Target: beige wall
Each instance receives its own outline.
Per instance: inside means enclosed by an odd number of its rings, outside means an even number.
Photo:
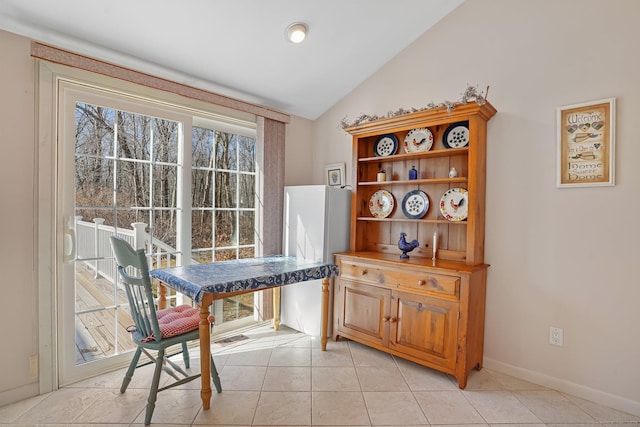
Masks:
[[[350,163],[350,137],[337,126],[345,115],[352,119],[363,113],[383,114],[401,107],[424,107],[431,101],[456,100],[468,84],[490,85],[489,100],[499,110],[488,127],[486,261],[492,265],[489,271],[485,348],[485,367],[506,372],[640,415],[640,342],[638,331],[640,323],[640,281],[632,267],[638,263],[639,228],[636,218],[640,208],[640,145],[637,138],[640,101],[638,42],[640,38],[640,2],[636,0],[468,0],[406,49],[314,123],[314,181],[321,182],[323,164],[340,160]],[[616,187],[556,189],[556,107],[609,97],[617,97]],[[549,326],[564,328],[563,348],[548,345]]]
[[[29,55],[30,41],[21,37],[0,31],[0,50],[3,64],[0,69],[0,172],[0,269],[2,276],[0,283],[0,323],[2,327],[3,348],[0,366],[0,405],[38,392],[37,379],[30,375],[29,357],[38,354],[38,307],[36,273],[37,267],[37,252],[36,237],[37,217],[35,212],[36,184],[34,124],[35,120],[34,105],[34,64]]]
[[[285,158],[285,186],[302,185],[307,185],[312,183],[312,177],[311,172],[313,168],[312,132],[313,126],[313,121],[295,116],[291,116],[290,124],[287,126],[286,135]]]

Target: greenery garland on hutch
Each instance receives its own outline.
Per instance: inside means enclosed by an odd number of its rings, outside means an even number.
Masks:
[[[472,102],[405,113],[345,126],[353,139],[353,181],[350,251],[335,256],[340,272],[334,291],[333,339],[344,337],[455,376],[460,388],[465,388],[471,368],[481,369],[483,354],[487,266],[484,262],[486,138],[487,123],[497,110],[483,98]],[[385,179],[379,180],[378,173],[383,169]]]

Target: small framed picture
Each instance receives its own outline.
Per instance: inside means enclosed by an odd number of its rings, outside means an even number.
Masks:
[[[337,186],[341,187],[345,185],[345,163],[337,163],[325,166],[325,185],[332,186]]]
[[[615,97],[600,100],[560,107],[557,110],[557,188],[601,186],[615,186],[614,178],[615,154]]]

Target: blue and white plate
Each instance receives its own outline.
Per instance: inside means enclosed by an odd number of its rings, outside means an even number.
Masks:
[[[427,212],[429,208],[430,203],[427,194],[420,190],[414,190],[407,193],[403,198],[401,207],[403,212],[405,216],[411,219],[419,219],[423,217]]]
[[[397,152],[398,146],[398,141],[395,135],[391,134],[386,134],[380,136],[375,143],[374,148],[374,152],[375,156],[380,157],[384,157],[388,156],[393,155]]]
[[[469,143],[469,136],[468,121],[452,123],[445,131],[443,135],[443,144],[445,148],[461,148],[467,146]]]

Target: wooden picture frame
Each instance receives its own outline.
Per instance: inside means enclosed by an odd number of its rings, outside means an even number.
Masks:
[[[602,186],[615,186],[615,97],[588,102],[558,107],[557,112],[557,180],[556,184],[558,188]]]
[[[341,187],[345,185],[345,163],[336,163],[325,166],[325,185]]]

